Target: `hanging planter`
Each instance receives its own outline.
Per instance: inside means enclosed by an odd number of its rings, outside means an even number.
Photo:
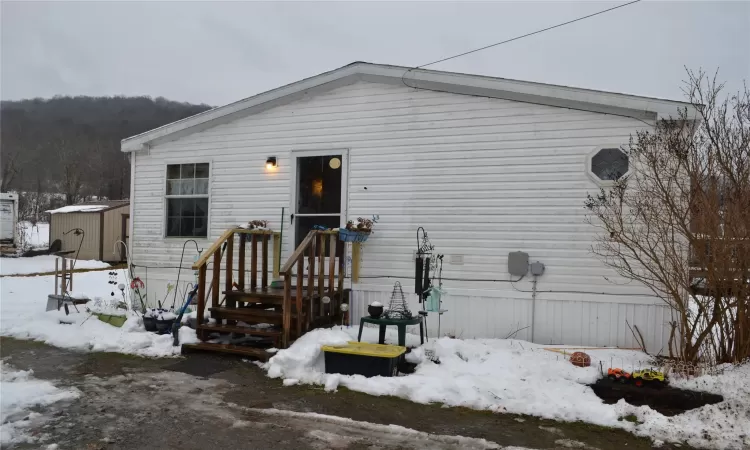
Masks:
[[[339,229],[339,239],[344,242],[365,242],[369,237],[372,232],[373,222],[372,220],[366,219],[359,217],[356,224],[352,221],[348,221],[345,229]]]
[[[365,242],[370,236],[371,232],[355,231],[344,229],[339,229],[339,237],[340,241],[347,242]]]

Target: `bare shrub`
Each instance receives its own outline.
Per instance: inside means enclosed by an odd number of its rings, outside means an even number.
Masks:
[[[587,198],[588,222],[599,228],[600,232],[592,250],[603,262],[625,277],[643,283],[676,312],[669,343],[669,354],[684,361],[739,362],[750,356],[750,94],[747,88],[722,100],[720,94],[723,86],[702,72],[689,72],[684,91],[692,108],[683,108],[677,117],[658,121],[654,128],[637,132],[626,151],[634,168],[631,174],[616,181],[613,186]]]

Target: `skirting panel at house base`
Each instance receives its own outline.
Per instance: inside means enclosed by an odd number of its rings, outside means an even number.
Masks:
[[[537,299],[532,320],[532,299],[527,299],[449,295],[444,298],[443,307],[447,311],[440,320],[440,335],[461,338],[505,338],[510,337],[542,344],[556,344],[605,347],[639,348],[631,330],[637,328],[642,334],[650,354],[668,354],[669,324],[672,312],[666,305],[654,304],[627,304],[623,303]],[[351,325],[358,325],[360,317],[367,314],[367,305],[376,300],[387,306],[390,301],[390,292],[362,291],[353,291],[351,310]],[[437,336],[438,316],[433,312],[428,315],[428,336]],[[413,294],[408,296],[411,309],[414,314],[423,307]],[[410,332],[419,333],[415,326]]]

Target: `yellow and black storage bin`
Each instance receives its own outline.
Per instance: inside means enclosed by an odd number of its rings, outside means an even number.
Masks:
[[[390,345],[375,344],[351,341],[344,347],[322,346],[325,357],[325,373],[335,373],[349,375],[362,375],[366,377],[379,376],[391,377],[398,374],[398,363],[406,351],[406,347]]]

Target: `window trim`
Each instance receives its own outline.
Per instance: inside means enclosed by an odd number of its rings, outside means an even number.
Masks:
[[[618,143],[611,143],[613,144],[600,145],[592,149],[587,155],[585,161],[585,172],[590,179],[599,186],[604,187],[610,187],[614,185],[617,180],[603,180],[593,173],[591,169],[594,156],[600,151],[604,149],[616,148],[622,150],[624,144]],[[633,172],[633,168],[632,161],[628,158],[628,170],[619,179],[628,176]]]
[[[185,159],[165,160],[162,169],[162,226],[162,238],[166,240],[175,240],[194,239],[199,242],[203,241],[210,242],[211,232],[211,218],[212,196],[213,164],[212,159],[202,158],[183,158]],[[201,236],[167,236],[168,209],[167,200],[171,198],[208,198],[207,215],[207,233],[205,237]],[[172,165],[195,164],[207,164],[209,165],[208,172],[208,185],[207,194],[179,195],[171,195],[167,194],[168,166]]]

